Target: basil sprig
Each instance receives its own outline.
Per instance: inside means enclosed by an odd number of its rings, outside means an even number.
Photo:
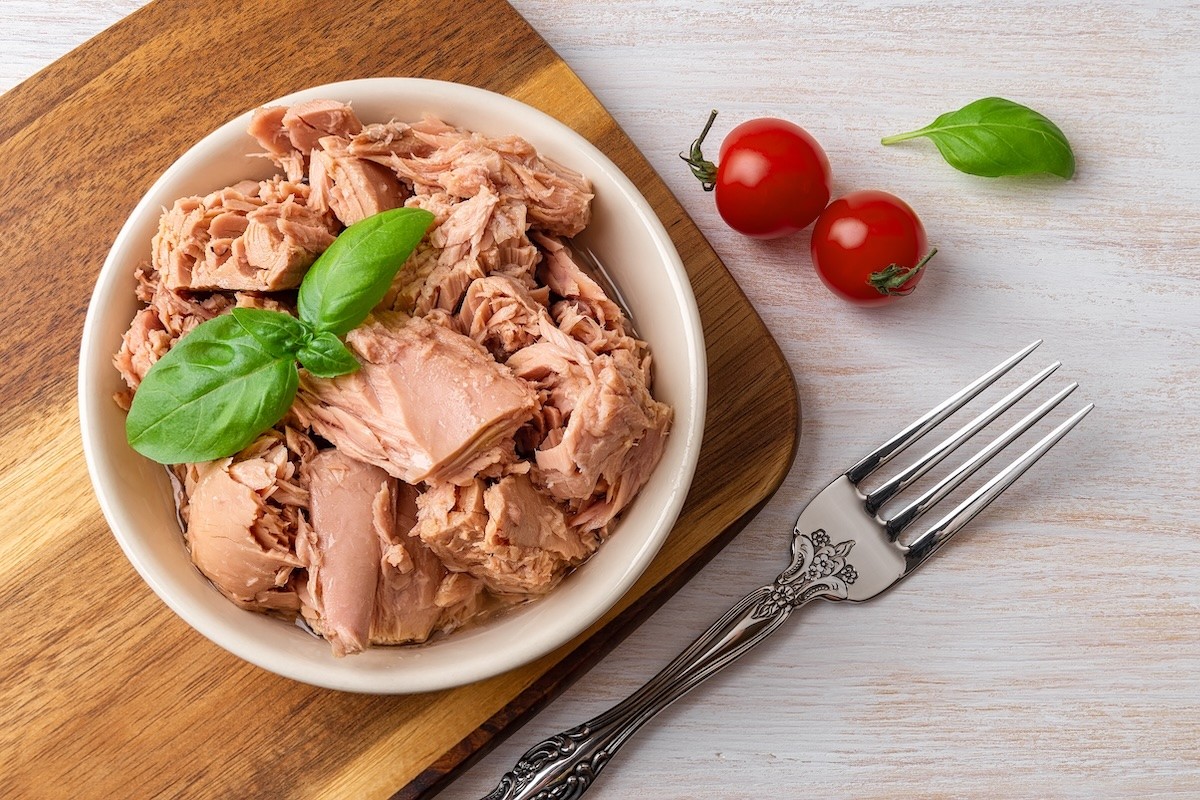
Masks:
[[[338,336],[344,335],[362,322],[373,307],[380,302],[390,287],[398,268],[394,255],[402,251],[406,260],[433,220],[431,213],[417,209],[397,209],[369,217],[347,229],[312,266],[300,286],[298,301],[299,318],[317,331],[328,331]]]
[[[328,378],[355,371],[360,365],[339,338],[361,323],[380,300],[433,221],[433,215],[421,209],[403,208],[382,212],[347,228],[312,266],[299,287],[299,319],[287,313],[261,309],[239,308],[202,324],[181,339],[147,372],[133,399],[126,421],[127,442],[138,452],[163,464],[206,461],[235,454],[280,420],[291,405],[298,387],[297,361],[316,376]]]
[[[885,145],[919,137],[926,137],[932,140],[945,160],[956,169],[969,174],[991,177],[1046,173],[1070,179],[1075,171],[1075,158],[1067,138],[1055,124],[1043,115],[1023,105],[999,97],[988,97],[971,103],[960,109],[942,115],[924,128],[883,138],[880,142]]]

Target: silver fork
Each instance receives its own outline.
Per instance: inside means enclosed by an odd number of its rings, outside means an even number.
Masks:
[[[793,531],[790,564],[772,583],[753,590],[647,684],[623,701],[589,721],[544,740],[527,751],[484,800],[572,800],[583,795],[616,752],[639,728],[670,704],[767,638],[798,608],[815,599],[861,602],[873,599],[908,576],[1060,440],[1094,407],[1090,404],[1076,412],[942,518],[904,545],[898,536],[999,452],[1060,404],[1078,385],[1067,385],[891,517],[881,517],[880,509],[970,438],[1022,399],[1062,364],[1051,364],[966,424],[905,469],[869,492],[860,489],[861,482],[1000,378],[1041,344],[1041,339],[1018,352],[922,416],[836,478],[803,509]]]

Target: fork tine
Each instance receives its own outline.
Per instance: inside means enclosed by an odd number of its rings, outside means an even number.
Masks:
[[[910,570],[920,564],[985,508],[1069,432],[1094,408],[1094,404],[1089,404],[1069,418],[988,482],[932,527],[926,531],[911,544],[907,556]]]
[[[869,475],[964,405],[1002,376],[1043,342],[1039,339],[995,367],[928,412],[866,456],[843,474],[855,485]]]
[[[887,530],[893,539],[909,525],[956,488],[982,466],[1055,408],[1079,386],[1073,382],[1031,412],[891,518],[886,521]]]
[[[1014,405],[1062,365],[1056,361],[1007,395],[928,452],[916,462],[890,479],[866,496],[864,504],[868,513],[874,514],[889,500],[921,477],[966,441]]]

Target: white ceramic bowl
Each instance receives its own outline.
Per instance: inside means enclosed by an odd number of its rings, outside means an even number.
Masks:
[[[220,595],[190,563],[176,520],[169,483],[163,468],[136,454],[125,442],[124,415],[110,399],[123,385],[110,360],[136,310],[134,267],[147,258],[161,209],[181,196],[206,193],[248,177],[267,177],[275,170],[267,160],[247,156],[259,148],[245,132],[250,113],[230,121],[193,146],[156,181],[123,226],[101,270],[84,325],[80,360],[79,401],[83,443],[89,470],[102,510],[125,554],[153,590],[192,627],[225,649],[265,669],[310,684],[349,691],[395,693],[436,690],[489,677],[531,661],[572,639],[603,615],[636,581],[664,542],[680,510],[695,469],[704,421],[707,377],[702,331],[695,300],[680,258],[653,210],[623,173],[587,140],[551,117],[510,98],[468,86],[411,78],[379,78],[344,82],[308,89],[264,104],[285,104],[326,97],[351,103],[362,120],[417,119],[422,112],[431,112],[452,123],[491,135],[518,134],[532,142],[541,153],[588,176],[596,187],[592,224],[581,237],[613,276],[655,358],[655,396],[674,407],[675,420],[661,464],[609,539],[594,556],[549,595],[482,625],[420,646],[375,648],[351,657],[334,659],[327,643],[286,622],[240,609]]]

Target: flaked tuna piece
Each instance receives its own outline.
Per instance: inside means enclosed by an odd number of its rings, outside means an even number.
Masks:
[[[412,531],[417,519],[416,488],[400,482],[394,525],[388,537],[381,540],[382,557],[375,597],[375,610],[370,629],[371,642],[375,644],[395,644],[425,641],[437,629],[445,611],[437,601],[447,573],[442,563]]]
[[[295,149],[292,145],[287,131],[283,123],[284,116],[288,113],[288,108],[280,106],[268,106],[256,109],[253,113],[247,130],[258,142],[269,155],[277,157],[285,155]]]
[[[216,317],[235,306],[287,310],[278,300],[257,294],[238,292],[233,294],[179,293],[166,288],[158,272],[147,264],[135,271],[138,280],[137,297],[148,305],[136,314],[123,338],[121,348],[114,356],[113,362],[131,391],[118,394],[117,403],[127,409],[132,398],[132,393],[152,366],[181,337],[203,322]]]
[[[360,157],[380,159],[380,163],[386,163],[393,155],[402,154],[409,156],[425,156],[432,152],[435,147],[420,140],[409,124],[395,120],[384,123],[367,123],[359,133],[351,138],[351,151]]]
[[[584,528],[602,530],[628,503],[644,484],[661,456],[672,417],[670,407],[654,399],[649,393],[641,367],[629,351],[619,350],[610,355],[597,356],[591,363],[593,381],[577,397],[560,435],[549,436],[536,453],[535,482],[552,496],[569,503],[576,512],[570,523]]]
[[[611,354],[618,350],[624,350],[630,353],[641,368],[646,385],[652,385],[652,360],[647,343],[618,329],[607,328],[595,317],[593,307],[575,300],[559,300],[550,309],[551,317],[561,331],[582,344],[596,355]]]
[[[187,524],[185,537],[194,563],[222,593],[242,607],[262,611],[295,612],[300,605],[295,593],[288,585],[294,569],[304,566],[294,552],[296,538],[304,523],[298,510],[308,504],[308,491],[300,475],[300,465],[312,442],[297,432],[287,434],[269,431],[234,457],[182,467],[186,503],[181,505],[181,515]]]
[[[466,287],[475,279],[492,274],[508,275],[518,280],[531,291],[537,292],[533,274],[542,254],[527,238],[524,206],[500,202],[494,193],[486,190],[463,203],[442,192],[412,196],[405,201],[406,207],[417,207],[429,211],[435,217],[430,236],[417,247],[404,269],[400,270],[380,307],[418,315],[436,308],[453,311],[458,307]]]
[[[554,294],[568,301],[577,312],[594,320],[602,330],[618,337],[629,337],[628,321],[619,306],[608,297],[600,285],[576,262],[573,252],[559,239],[538,234],[533,238],[546,254],[538,271],[538,277]]]
[[[488,350],[497,361],[504,362],[515,352],[535,343],[545,322],[546,310],[530,293],[520,281],[505,275],[493,275],[475,281],[468,287],[458,316],[459,326],[468,336]]]
[[[288,132],[283,123],[283,119],[289,110],[285,107],[274,106],[258,108],[253,114],[247,130],[266,152],[262,154],[271,159],[279,168],[283,170],[289,181],[300,182],[305,178],[305,162],[303,154],[293,147]]]
[[[299,592],[302,612],[312,628],[330,641],[335,657],[362,651],[369,644],[397,644],[425,641],[437,628],[447,609],[437,602],[448,573],[440,560],[411,532],[417,516],[415,487],[395,481],[384,471],[349,458],[334,449],[324,451],[310,466],[313,499],[311,532],[299,541],[297,551],[308,568],[309,578]],[[455,608],[477,605],[477,599],[463,597]]]
[[[620,471],[617,475],[615,482],[606,482],[603,492],[598,492],[581,504],[578,512],[571,519],[571,524],[582,530],[597,530],[602,536],[607,535],[608,526],[635,497],[648,480],[662,456],[672,418],[670,407],[658,403],[651,417],[651,423],[641,438],[622,458]]]
[[[418,498],[419,513],[416,534],[454,571],[467,572],[497,594],[543,594],[555,586],[569,567],[594,549],[594,541],[585,542],[568,529],[562,508],[534,488],[526,476],[507,476],[490,488],[480,479],[466,485],[436,484]]]
[[[298,104],[290,108],[275,106],[256,109],[247,130],[265,150],[265,154],[284,171],[290,181],[300,182],[305,176],[310,152],[317,146],[320,138],[327,136],[349,137],[358,134],[362,129],[361,123],[349,106],[333,100],[315,100]]]
[[[417,301],[429,276],[438,265],[439,252],[426,238],[416,248],[403,267],[397,273],[388,291],[375,310],[394,311],[409,315],[414,314]]]
[[[294,411],[297,417],[348,455],[376,465],[410,484],[433,481],[466,482],[482,469],[512,459],[512,435],[532,415],[536,401],[533,389],[491,358],[483,348],[459,333],[421,318],[412,318],[397,330],[373,321],[349,333],[347,343],[362,365],[357,372],[330,379],[319,379],[303,371]]]
[[[162,215],[153,243],[153,266],[162,276],[167,287],[173,290],[233,290],[266,291],[295,288],[315,258],[332,243],[339,227],[332,217],[308,207],[309,187],[276,179],[255,184],[249,181],[203,196],[183,197]]]
[[[318,99],[299,103],[289,108],[280,120],[294,149],[307,154],[318,146],[320,139],[327,136],[349,138],[361,132],[363,125],[349,105],[333,100]]]
[[[439,631],[452,631],[472,620],[478,621],[481,616],[520,599],[507,596],[497,596],[488,592],[483,582],[466,573],[458,572],[448,572],[439,587],[435,599],[435,604],[442,610],[437,624]]]
[[[385,302],[386,307],[422,315],[433,309],[456,311],[465,291],[472,281],[490,274],[506,274],[520,280],[529,288],[534,288],[533,271],[541,255],[527,237],[524,207],[504,203],[491,189],[486,188],[462,203],[441,192],[410,197],[404,205],[430,211],[436,217],[428,239],[419,247],[404,270],[400,271]]]
[[[543,408],[552,407],[564,418],[572,412],[579,397],[594,381],[594,371],[591,365],[595,357],[594,353],[559,329],[547,315],[539,315],[538,341],[512,354],[506,363],[516,376],[532,383],[537,387]]]
[[[527,233],[529,226],[527,208],[524,203],[507,201],[498,205],[489,224],[490,246],[484,249],[481,259],[488,273],[506,275],[518,280],[531,290],[537,287],[535,271],[542,258],[541,252],[529,239]]]
[[[136,390],[142,379],[156,361],[168,351],[174,340],[170,333],[165,328],[154,308],[146,307],[139,311],[134,317],[127,332],[123,335],[121,348],[114,357],[113,362],[130,389]],[[127,409],[131,396],[118,395],[117,402]]]
[[[486,274],[480,259],[492,214],[499,200],[498,196],[488,190],[454,206],[448,218],[429,234],[430,244],[439,251],[438,262],[426,280],[417,299],[415,313],[422,314],[436,308],[452,312],[456,309],[468,285],[474,280]]]
[[[393,123],[367,126],[350,144],[350,152],[392,168],[401,179],[412,183],[416,194],[429,194],[441,191],[460,198],[473,197],[487,187],[508,202],[520,203],[528,208],[528,220],[534,226],[555,235],[572,236],[583,230],[590,220],[591,185],[583,175],[539,155],[529,142],[516,136],[494,138],[458,129],[429,116],[414,124]]]
[[[532,157],[526,156],[520,160],[508,158],[504,161],[508,171],[516,176],[516,181],[508,181],[509,193],[518,196],[528,207],[531,224],[552,234],[569,237],[582,232],[590,221],[590,203],[593,197],[590,183],[583,175],[549,159],[537,157],[535,152]]]
[[[545,250],[546,256],[538,270],[539,279],[560,299],[549,310],[559,328],[598,355],[610,353],[620,349],[629,351],[641,366],[648,386],[651,381],[651,367],[649,350],[645,342],[631,335],[629,322],[620,307],[606,295],[603,289],[577,262],[571,249],[558,239],[537,234],[533,238]]]
[[[490,518],[484,535],[490,540],[524,548],[536,548],[552,552],[568,562],[579,563],[595,550],[599,540],[590,535],[581,536],[569,528],[561,507],[536,489],[526,474],[507,475],[486,489],[483,502]]]
[[[347,140],[339,137],[326,136],[319,139],[319,147],[311,151],[310,182],[311,189],[310,204],[317,211],[331,210],[344,225],[348,226],[375,214],[402,206],[407,193],[393,173],[379,165],[352,155],[346,150]]]
[[[377,585],[380,580],[384,541],[391,544],[395,523],[395,480],[380,468],[349,458],[335,448],[320,452],[309,463],[307,472],[311,497],[310,514],[314,539],[303,553],[308,571],[308,592],[313,608],[304,608],[306,618],[331,644],[334,655],[339,657],[364,650],[370,642],[372,621],[375,615]],[[391,561],[402,560],[390,553]]]

